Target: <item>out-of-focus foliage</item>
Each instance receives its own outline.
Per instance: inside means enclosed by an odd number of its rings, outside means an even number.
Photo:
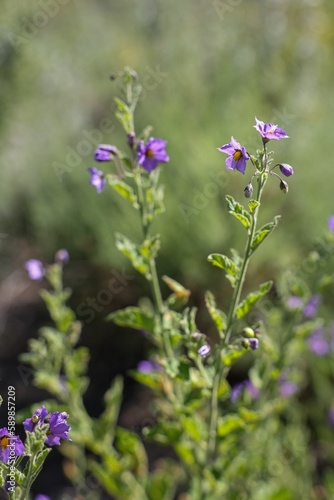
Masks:
[[[240,234],[224,210],[226,190],[242,198],[242,191],[234,176],[225,175],[224,158],[215,149],[230,140],[231,133],[250,149],[257,145],[257,134],[248,134],[255,117],[279,124],[293,138],[293,142],[272,144],[277,159],[292,164],[296,172],[286,198],[273,178],[268,193],[264,213],[280,212],[284,216],[286,237],[277,252],[280,226],[256,261],[257,269],[266,278],[273,273],[265,268],[290,264],[312,238],[323,231],[323,222],[332,210],[331,120],[332,94],[332,59],[334,8],[330,0],[300,0],[293,2],[273,0],[244,0],[239,2],[195,0],[129,0],[125,2],[76,0],[6,1],[2,5],[2,23],[0,43],[1,85],[0,144],[2,172],[0,188],[0,231],[9,235],[0,242],[5,264],[19,256],[17,243],[27,242],[40,250],[41,256],[53,254],[55,248],[67,247],[75,258],[87,258],[103,264],[125,265],[123,258],[113,247],[113,231],[139,232],[122,199],[108,191],[100,195],[88,183],[87,167],[91,166],[94,147],[98,142],[119,143],[120,131],[113,117],[112,98],[116,93],[115,84],[105,85],[110,73],[128,64],[138,70],[145,92],[137,117],[138,126],[151,123],[157,136],[167,138],[171,162],[164,171],[168,212],[161,216],[159,230],[162,236],[161,270],[170,275],[184,273],[187,282],[207,283],[215,275],[209,264],[206,275],[198,267],[210,252],[235,246]],[[67,168],[59,178],[59,164]],[[107,118],[111,133],[104,133]],[[245,185],[249,182],[250,170],[245,176]]]

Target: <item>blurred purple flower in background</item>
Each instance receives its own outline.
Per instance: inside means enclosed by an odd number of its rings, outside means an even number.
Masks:
[[[299,388],[298,384],[288,379],[287,373],[283,372],[282,372],[278,379],[279,383],[279,391],[281,396],[284,397],[289,397],[296,393],[297,392]]]
[[[293,295],[294,296],[290,296],[287,301],[287,307],[292,310],[294,310],[302,308],[303,304],[303,299],[302,301],[301,297]]]
[[[29,259],[25,264],[25,268],[28,272],[30,279],[35,280],[40,280],[45,274],[45,270],[43,264],[40,260],[34,259]]]
[[[329,424],[332,426],[330,427],[334,427],[334,405],[332,405],[329,410],[328,412],[328,416]]]
[[[260,393],[259,389],[256,388],[253,383],[249,380],[246,380],[233,386],[231,393],[231,400],[233,403],[237,402],[241,395],[244,390],[245,390],[250,394],[253,399],[257,399],[259,397]]]
[[[141,372],[142,373],[149,373],[153,371],[157,371],[157,367],[156,363],[152,362],[148,360],[143,360],[139,362],[137,366],[137,371]]]
[[[321,302],[321,296],[316,294],[312,295],[308,302],[305,304],[303,312],[305,318],[310,319],[314,317],[317,314],[318,308]]]
[[[168,141],[151,137],[145,145],[144,141],[139,141],[137,147],[137,158],[138,164],[144,168],[149,173],[155,169],[156,169],[159,163],[164,163],[169,162],[169,157],[165,150]]]
[[[219,148],[217,148],[219,151],[229,155],[225,160],[227,170],[237,170],[243,174],[245,173],[246,165],[246,161],[249,161],[249,156],[246,150],[240,143],[235,140],[233,136],[231,138],[231,142],[222,146]]]
[[[98,193],[100,193],[104,190],[106,182],[106,180],[103,172],[99,170],[94,167],[91,167],[87,169],[91,176],[89,182],[92,185],[96,188]]]
[[[330,352],[330,346],[326,337],[326,333],[324,328],[318,328],[308,337],[307,342],[309,347],[313,352],[315,354],[318,356],[324,356]]]
[[[69,252],[65,249],[61,249],[57,251],[55,255],[55,261],[61,264],[66,264],[68,263],[70,259]]]
[[[328,229],[332,232],[334,232],[334,215],[333,215],[328,218]]]
[[[278,126],[271,123],[263,123],[265,122],[258,120],[255,116],[256,124],[254,127],[261,135],[263,139],[263,142],[267,142],[270,140],[274,139],[279,140],[279,139],[288,138],[288,136],[284,130],[278,127]]]

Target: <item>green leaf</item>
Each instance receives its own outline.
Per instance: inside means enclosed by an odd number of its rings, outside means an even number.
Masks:
[[[245,423],[243,419],[236,415],[228,415],[228,416],[221,418],[218,422],[217,430],[218,432],[218,436],[221,437],[225,437],[227,436],[233,432],[237,431],[245,427]]]
[[[130,260],[132,265],[139,273],[144,275],[147,279],[151,279],[151,276],[149,268],[149,262],[146,255],[145,256],[142,254],[141,247],[137,245],[120,233],[116,233],[115,236],[116,241],[115,244],[118,250],[119,250]]]
[[[131,111],[128,105],[121,99],[117,97],[114,98],[118,111],[115,112],[115,115],[122,125],[126,133],[130,133],[133,129],[132,124],[132,118]]]
[[[227,324],[227,320],[226,316],[224,312],[217,308],[215,299],[213,295],[210,291],[206,291],[205,294],[205,303],[208,311],[217,328],[218,332],[222,333],[226,328]]]
[[[272,222],[266,224],[259,229],[255,234],[253,239],[251,243],[251,249],[253,253],[255,250],[264,240],[275,228],[279,222],[280,216],[276,216]]]
[[[173,293],[169,296],[166,302],[169,308],[173,308],[178,310],[187,304],[191,292],[178,282],[167,276],[162,276],[162,279]]]
[[[233,362],[237,360],[244,355],[246,351],[245,350],[244,348],[240,348],[235,346],[230,346],[232,347],[229,347],[228,351],[223,351],[221,355],[222,359],[223,365],[227,367],[231,366]]]
[[[249,209],[251,213],[254,213],[255,209],[260,206],[260,202],[259,202],[256,200],[251,199],[248,204]]]
[[[134,192],[133,188],[126,183],[122,180],[116,175],[112,174],[107,174],[107,180],[109,185],[116,191],[125,199],[129,201],[133,205],[135,209],[139,209],[139,206],[138,202],[137,197]]]
[[[107,320],[111,320],[116,324],[120,326],[128,327],[141,330],[145,330],[151,333],[154,333],[154,326],[155,324],[153,316],[149,315],[137,307],[131,306],[112,313],[107,316]]]
[[[263,283],[260,287],[258,291],[249,293],[246,298],[239,304],[236,311],[236,315],[238,319],[239,319],[246,315],[256,302],[269,291],[271,287],[273,282],[272,281],[268,281],[268,282]]]
[[[205,434],[205,430],[203,424],[203,423],[195,413],[192,418],[184,415],[180,415],[180,420],[183,428],[186,433],[191,437],[192,441],[196,442],[198,443],[203,442],[203,435]]]
[[[236,202],[232,196],[228,195],[227,194],[226,198],[228,205],[228,211],[242,223],[244,227],[249,228],[251,224],[252,219],[251,216],[248,212],[240,203]]]
[[[142,443],[139,438],[135,433],[120,427],[116,427],[116,446],[119,452],[120,451],[122,455],[126,455],[132,463],[138,475],[142,475],[147,473],[147,456],[144,448]]]
[[[210,262],[215,266],[225,270],[229,275],[236,276],[238,273],[239,269],[231,259],[224,255],[214,253],[216,254],[210,254],[207,259]]]

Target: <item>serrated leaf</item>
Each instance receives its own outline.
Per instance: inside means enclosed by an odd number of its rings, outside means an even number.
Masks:
[[[242,223],[244,227],[249,228],[251,224],[252,219],[250,214],[249,213],[240,203],[236,202],[232,196],[228,195],[227,194],[226,198],[228,205],[228,211]]]
[[[119,326],[128,327],[140,330],[144,330],[154,334],[154,317],[149,315],[145,312],[139,308],[134,306],[131,306],[124,309],[119,310],[108,315],[106,319],[112,321]]]
[[[125,199],[129,201],[133,205],[135,209],[139,209],[139,206],[136,194],[134,192],[133,188],[126,183],[122,180],[116,175],[112,174],[107,174],[107,176],[108,184],[116,191]]]
[[[264,240],[275,228],[279,222],[280,216],[276,216],[272,222],[266,224],[259,229],[255,234],[251,244],[251,249],[253,253],[255,250]]]
[[[208,311],[217,328],[217,329],[221,334],[226,328],[227,324],[227,320],[226,316],[224,312],[217,308],[215,299],[213,295],[210,291],[206,291],[205,294],[205,303]]]
[[[260,202],[259,202],[256,200],[251,199],[248,204],[249,209],[251,213],[254,213],[255,209],[260,206]]]
[[[267,281],[269,282],[264,283],[260,286],[259,290],[255,292],[251,292],[238,306],[236,311],[236,315],[238,319],[239,319],[246,315],[249,311],[261,297],[262,297],[269,291],[271,287],[273,282],[271,281]]]
[[[207,259],[210,262],[215,266],[225,270],[228,274],[233,276],[234,277],[237,275],[239,270],[235,263],[228,257],[224,255],[214,253],[216,254],[210,254]]]

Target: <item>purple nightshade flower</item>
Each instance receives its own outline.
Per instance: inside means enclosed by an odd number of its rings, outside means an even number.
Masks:
[[[263,139],[263,142],[267,142],[274,139],[279,140],[279,139],[288,138],[288,136],[284,130],[278,127],[278,126],[271,123],[263,123],[265,122],[258,120],[255,116],[256,124],[254,127],[261,135]]]
[[[89,182],[92,185],[96,188],[98,193],[100,193],[104,190],[106,182],[106,180],[103,172],[99,170],[94,167],[91,167],[87,169],[89,172],[91,176]]]
[[[313,352],[315,355],[320,356],[324,356],[329,353],[330,349],[330,347],[326,338],[325,337],[325,331],[323,328],[319,328],[316,330],[308,337],[307,342],[309,347]]]
[[[169,157],[165,150],[168,141],[151,137],[146,144],[142,141],[139,141],[137,148],[137,160],[139,165],[141,166],[149,173],[155,169],[156,169],[159,163],[164,163],[169,162]]]
[[[231,138],[231,142],[216,149],[219,151],[229,155],[225,160],[227,170],[237,170],[243,174],[245,173],[246,166],[246,162],[250,158],[246,150],[240,143],[235,140],[233,136]]]
[[[67,421],[68,415],[66,412],[55,412],[50,415],[49,429],[47,433],[48,434],[45,443],[50,446],[59,445],[60,443],[60,439],[71,440],[68,436],[68,432],[70,431],[71,427],[67,425]]]
[[[328,229],[332,232],[334,232],[334,215],[333,215],[328,218]]]
[[[202,357],[204,358],[210,353],[211,349],[209,345],[207,344],[206,344],[202,346],[198,349],[198,354]]]
[[[301,309],[303,305],[303,300],[298,296],[290,296],[287,301],[287,307],[291,310]]]
[[[99,162],[110,161],[118,154],[118,151],[116,147],[111,145],[104,144],[100,144],[96,150],[94,155],[94,159]]]
[[[21,455],[24,455],[24,446],[19,436],[11,436],[7,428],[5,427],[0,429],[0,461],[7,463],[10,457],[14,454],[15,458]]]
[[[314,317],[317,313],[317,311],[321,301],[321,297],[318,295],[313,295],[309,300],[304,307],[303,313],[305,318],[310,319]]]
[[[25,264],[25,268],[28,272],[30,279],[35,280],[40,280],[45,274],[45,270],[43,264],[40,260],[34,259],[29,259]]]
[[[278,165],[282,174],[288,177],[294,174],[294,172],[293,167],[288,164],[283,163]]]
[[[141,372],[142,373],[151,373],[152,371],[156,371],[156,364],[148,360],[143,360],[139,362],[137,366],[137,371]]]
[[[35,428],[35,426],[39,423],[43,423],[48,414],[48,411],[44,405],[42,407],[36,410],[31,418],[27,418],[23,423],[23,426],[26,431],[33,432]]]
[[[55,255],[55,261],[61,264],[66,264],[68,263],[70,259],[69,252],[65,249],[61,249],[57,251]]]
[[[253,350],[257,350],[259,346],[259,340],[256,338],[249,338],[248,341],[251,349]]]

